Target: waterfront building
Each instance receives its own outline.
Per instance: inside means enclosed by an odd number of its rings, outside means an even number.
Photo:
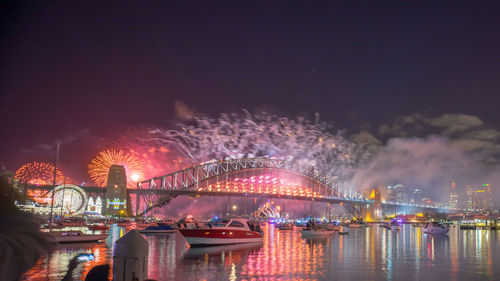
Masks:
[[[466,188],[466,206],[467,210],[471,211],[484,210],[489,210],[493,208],[492,199],[491,184],[483,184],[481,185],[468,185]]]

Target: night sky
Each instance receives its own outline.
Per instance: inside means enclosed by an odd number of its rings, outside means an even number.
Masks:
[[[205,114],[217,115],[221,112],[235,112],[243,108],[251,110],[266,108],[288,116],[321,114],[321,119],[338,127],[355,131],[362,126],[386,124],[396,117],[417,113],[436,115],[444,113],[459,113],[477,116],[492,126],[499,127],[500,53],[500,4],[493,1],[470,6],[451,1],[352,2],[348,5],[334,4],[330,1],[306,1],[301,3],[266,1],[259,2],[159,1],[110,2],[106,1],[38,1],[30,2],[8,1],[2,5],[0,59],[0,114],[2,125],[0,159],[14,170],[27,159],[19,159],[20,151],[85,131],[92,135],[114,134],[126,127],[173,122],[174,101],[178,100]]]

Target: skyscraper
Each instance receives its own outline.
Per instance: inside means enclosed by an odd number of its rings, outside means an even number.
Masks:
[[[388,193],[387,197],[387,201],[390,202],[403,203],[407,203],[407,195],[405,189],[405,187],[401,184],[395,184],[397,185],[387,187],[387,193]]]
[[[405,186],[401,185],[403,184],[398,184],[393,187],[396,192],[396,202],[401,203],[407,203],[407,195]]]
[[[456,191],[456,185],[454,181],[453,179],[450,187],[449,204],[449,208],[453,209],[457,209],[458,207],[458,195]]]
[[[420,204],[422,201],[423,193],[422,189],[416,188],[414,188],[412,193],[411,196],[411,203],[418,204]]]

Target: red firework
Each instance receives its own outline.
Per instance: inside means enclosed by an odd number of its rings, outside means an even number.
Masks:
[[[41,185],[52,185],[54,180],[54,166],[50,164],[41,162],[31,162],[24,165],[16,171],[15,177],[22,183]],[[63,184],[65,180],[64,174],[58,169],[56,169],[56,178],[55,182],[57,186],[58,185]],[[68,180],[65,181],[68,182]]]

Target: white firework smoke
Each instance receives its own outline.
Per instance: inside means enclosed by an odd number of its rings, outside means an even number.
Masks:
[[[252,116],[247,111],[244,117],[234,114],[223,114],[217,119],[205,117],[194,119],[193,124],[180,124],[181,129],[175,130],[158,128],[150,131],[151,136],[149,140],[155,142],[159,146],[166,146],[174,148],[194,163],[199,163],[214,160],[237,158],[270,157],[294,161],[313,166],[318,170],[338,177],[343,181],[349,181],[356,167],[366,162],[368,155],[363,146],[360,146],[346,140],[340,133],[334,134],[329,133],[327,124],[318,122],[312,122],[304,118],[291,119],[267,113],[259,113]]]

